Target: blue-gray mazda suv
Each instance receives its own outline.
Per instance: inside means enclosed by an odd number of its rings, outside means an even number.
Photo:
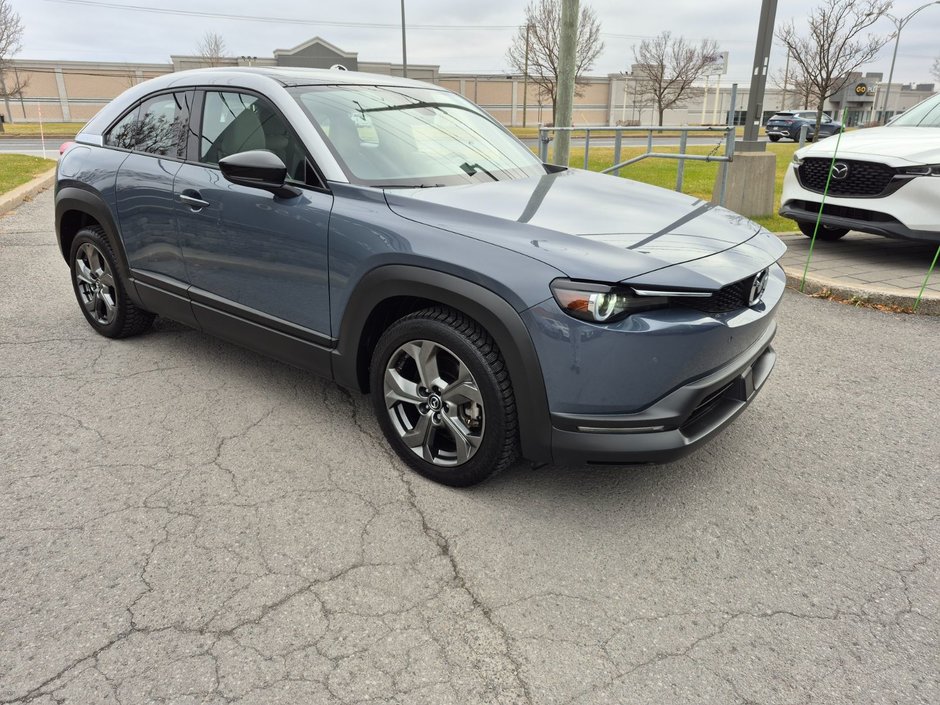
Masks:
[[[694,198],[623,179],[543,163],[485,112],[455,93],[421,82],[349,72],[258,68],[201,70],[169,74],[132,87],[90,121],[60,158],[56,184],[56,231],[82,313],[96,332],[115,339],[143,332],[158,314],[332,379],[344,387],[370,393],[379,424],[396,452],[418,473],[450,485],[473,485],[522,457],[534,462],[622,464],[669,461],[713,437],[750,403],[774,367],[775,312],[786,283],[777,261],[785,248],[775,236],[739,215]]]

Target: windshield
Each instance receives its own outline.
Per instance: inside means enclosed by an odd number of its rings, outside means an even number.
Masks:
[[[920,103],[907,111],[895,119],[890,126],[938,127],[940,127],[940,94]]]
[[[369,185],[408,187],[461,184],[520,178],[545,174],[545,168],[534,155],[473,104],[450,92],[432,89],[349,85],[345,86],[304,86],[291,89],[292,94],[324,137],[352,181]]]

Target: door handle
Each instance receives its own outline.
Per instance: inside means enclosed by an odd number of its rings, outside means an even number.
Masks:
[[[197,211],[210,206],[210,203],[200,198],[200,194],[196,191],[188,190],[179,194],[179,199],[190,206],[192,210]]]

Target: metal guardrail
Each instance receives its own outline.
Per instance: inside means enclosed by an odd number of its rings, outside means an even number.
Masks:
[[[613,165],[604,169],[600,173],[613,173],[619,176],[622,168],[649,158],[677,160],[676,191],[682,192],[685,161],[724,162],[729,163],[733,161],[735,145],[735,126],[733,122],[733,112],[729,111],[728,125],[722,126],[628,126],[566,127],[539,127],[539,155],[541,160],[547,163],[551,134],[563,131],[574,133],[584,133],[584,169],[589,169],[591,134],[603,133],[606,137],[613,133],[614,144]],[[704,134],[722,134],[721,139],[709,155],[687,154],[689,133]],[[646,152],[626,160],[621,160],[624,133],[642,133],[646,135]],[[679,133],[679,153],[655,152],[653,142],[655,133]],[[719,189],[719,204],[724,206],[728,172],[726,167],[722,173]],[[731,106],[735,104],[736,84],[732,90]],[[714,154],[724,144],[724,154]]]

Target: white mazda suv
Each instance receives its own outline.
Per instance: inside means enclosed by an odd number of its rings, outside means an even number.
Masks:
[[[805,235],[812,236],[818,217],[820,223],[817,238],[835,241],[851,230],[891,237],[940,242],[940,93],[913,107],[886,126],[860,130],[842,135],[838,147],[834,138],[805,146],[794,153],[792,165],[786,172],[782,194],[780,214],[794,220]]]

